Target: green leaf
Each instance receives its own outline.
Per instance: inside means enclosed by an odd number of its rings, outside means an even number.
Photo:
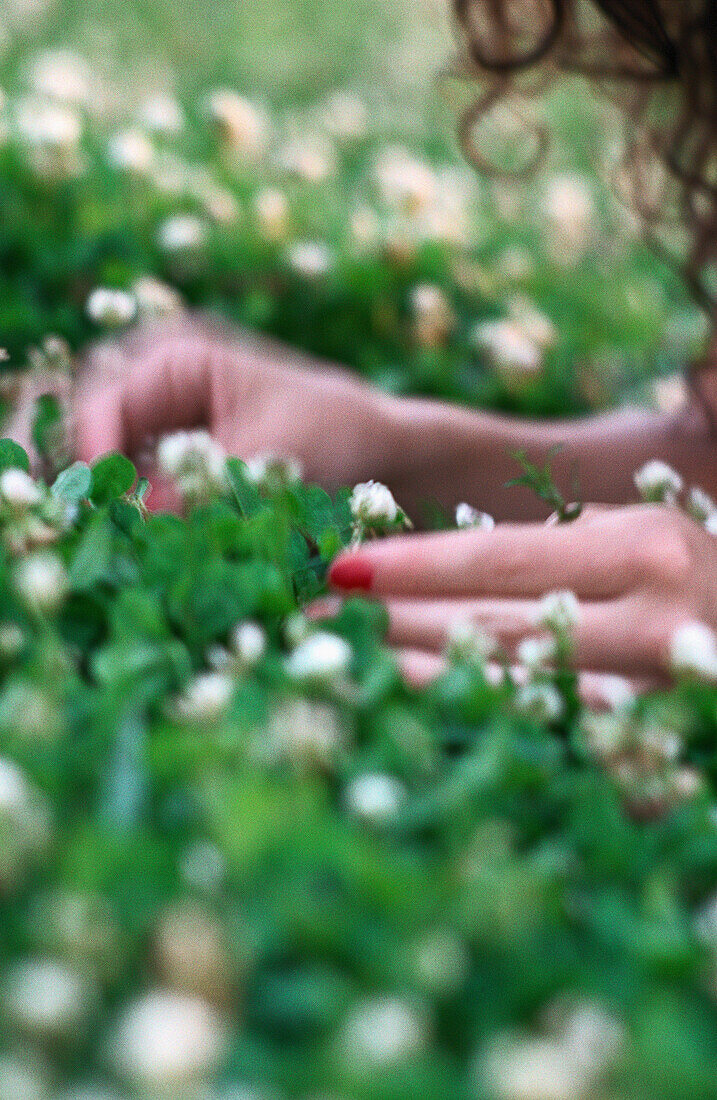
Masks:
[[[118,453],[112,453],[101,458],[92,468],[92,483],[90,497],[96,505],[106,504],[129,492],[136,480],[137,472],[132,462],[124,456]]]
[[[255,486],[246,478],[246,465],[238,459],[230,458],[226,465],[227,475],[231,489],[242,513],[248,518],[262,510],[265,506],[261,496]]]
[[[55,496],[70,503],[77,503],[88,497],[92,481],[92,473],[88,465],[81,462],[77,462],[60,473],[51,488],[51,493]]]
[[[112,545],[112,533],[106,514],[96,513],[92,518],[83,533],[79,542],[69,571],[71,586],[76,591],[87,591],[106,575],[110,565]]]
[[[0,471],[10,468],[17,468],[29,473],[30,467],[28,455],[22,447],[11,439],[4,438],[0,440]]]
[[[61,435],[62,427],[62,411],[58,400],[53,394],[42,394],[35,403],[35,412],[32,429],[32,439],[40,455],[44,457],[52,454]]]

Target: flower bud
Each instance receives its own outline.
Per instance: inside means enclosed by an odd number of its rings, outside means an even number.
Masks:
[[[652,460],[647,463],[634,474],[634,483],[643,501],[647,503],[653,503],[674,504],[684,485],[682,478],[675,470],[665,463],[659,460]]]
[[[29,608],[42,614],[52,614],[60,609],[68,590],[69,582],[64,565],[55,554],[48,552],[37,552],[21,560],[16,566],[14,578],[16,588],[20,597]]]
[[[354,519],[359,520],[368,526],[393,523],[398,518],[398,507],[392,494],[386,486],[374,481],[370,481],[355,486],[350,499],[350,508]]]
[[[110,1043],[112,1059],[120,1076],[144,1095],[174,1097],[185,1095],[208,1080],[223,1056],[227,1036],[224,1025],[216,1010],[203,1000],[178,994],[164,989],[146,995],[130,1003],[116,1024]]]
[[[477,510],[467,503],[459,503],[456,508],[455,514],[456,526],[460,529],[465,529],[474,528],[486,531],[492,531],[495,527],[495,521],[493,517],[486,513]]]
[[[86,309],[88,315],[93,322],[107,328],[116,328],[129,324],[135,319],[137,311],[137,303],[133,294],[124,291],[105,288],[98,288],[92,292],[87,301]]]
[[[251,667],[258,663],[265,653],[267,644],[266,633],[260,625],[254,622],[248,621],[238,625],[232,633],[231,644],[234,652],[244,666]]]
[[[673,635],[670,646],[670,661],[674,675],[691,677],[711,683],[717,681],[717,637],[709,627],[699,622],[687,622],[680,626]]]
[[[21,512],[39,504],[42,499],[42,492],[32,477],[21,469],[10,468],[3,471],[0,475],[0,496],[4,502],[17,512]]]
[[[296,647],[286,660],[286,671],[291,678],[298,681],[331,680],[344,675],[349,669],[353,656],[351,647],[343,638],[329,632],[321,631],[310,635]]]
[[[578,626],[580,619],[580,604],[575,594],[569,591],[548,593],[539,602],[535,616],[535,625],[548,630],[557,635],[568,635]]]

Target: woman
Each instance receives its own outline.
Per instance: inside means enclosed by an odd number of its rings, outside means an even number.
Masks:
[[[368,592],[388,605],[391,644],[401,650],[408,673],[416,680],[436,671],[449,624],[469,616],[487,627],[510,650],[531,631],[536,598],[553,589],[571,589],[579,596],[583,610],[576,633],[577,658],[581,669],[657,678],[667,670],[670,640],[680,623],[699,619],[717,628],[717,539],[674,509],[633,505],[633,472],[649,459],[660,458],[677,467],[687,480],[717,494],[717,339],[694,381],[694,400],[677,415],[630,411],[572,423],[529,423],[463,410],[433,401],[387,397],[341,371],[281,348],[196,321],[129,342],[119,381],[104,381],[90,369],[79,404],[80,453],[87,461],[108,450],[136,451],[148,435],[205,423],[229,451],[241,455],[270,450],[300,457],[308,477],[333,488],[374,477],[388,484],[409,514],[421,499],[434,498],[449,506],[467,499],[504,521],[494,529],[397,537],[343,554],[333,565],[329,579],[336,592]],[[583,71],[626,103],[636,125],[628,157],[634,196],[651,238],[657,239],[668,196],[654,197],[654,159],[661,156],[693,243],[685,270],[695,290],[710,303],[700,277],[717,252],[717,0],[454,0],[472,69],[482,82],[481,102],[462,127],[464,142],[475,155],[473,123],[501,96],[518,94],[525,74]],[[584,497],[593,503],[574,524],[548,526],[531,496],[504,486],[516,470],[509,455],[519,447],[539,462],[556,443],[563,446],[556,469],[558,478],[577,463]]]

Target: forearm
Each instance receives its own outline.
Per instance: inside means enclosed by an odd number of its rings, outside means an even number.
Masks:
[[[689,482],[699,484],[708,491],[717,492],[717,446],[704,420],[695,408],[671,415],[632,409],[576,421],[549,422],[525,421],[471,411],[430,401],[410,400],[394,403],[389,414],[393,443],[389,466],[392,485],[405,507],[419,515],[421,504],[432,500],[449,509],[462,499],[502,519],[540,517],[546,510],[528,489],[506,487],[506,482],[520,472],[513,453],[523,449],[533,462],[543,461],[552,447],[562,447],[554,461],[554,475],[562,491],[569,497],[573,470],[578,474],[581,497],[592,502],[621,503],[635,498],[633,472],[651,458],[659,458],[677,467]]]

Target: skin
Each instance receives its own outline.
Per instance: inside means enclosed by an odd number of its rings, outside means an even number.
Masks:
[[[464,499],[502,520],[494,530],[402,535],[345,554],[334,564],[330,578],[338,594],[352,589],[351,572],[358,562],[361,590],[384,602],[389,610],[389,638],[411,683],[423,684],[439,673],[447,629],[454,620],[470,618],[493,633],[510,656],[521,639],[534,634],[533,615],[537,599],[548,591],[570,589],[581,599],[582,612],[576,638],[578,664],[585,672],[586,690],[599,693],[600,675],[621,671],[643,686],[667,675],[670,639],[679,624],[697,619],[717,628],[717,539],[675,509],[625,504],[635,499],[632,472],[650,458],[660,458],[677,467],[687,480],[717,495],[717,442],[697,404],[673,416],[633,410],[578,422],[533,423],[468,411],[434,401],[386,397],[342,370],[204,318],[190,315],[91,350],[72,395],[79,457],[89,462],[112,449],[133,455],[152,480],[154,507],[173,506],[171,493],[151,465],[152,444],[162,433],[205,425],[229,452],[245,457],[267,450],[300,458],[307,477],[332,489],[372,478],[386,482],[409,515],[428,497],[450,509]],[[559,480],[577,462],[584,496],[595,503],[573,525],[545,525],[545,511],[530,493],[504,487],[517,470],[509,454],[521,446],[537,462],[558,442],[564,446],[556,473]],[[12,434],[26,444],[26,420],[21,413]],[[311,611],[317,616],[333,613],[337,607],[325,604]],[[708,393],[717,370],[707,376]]]

